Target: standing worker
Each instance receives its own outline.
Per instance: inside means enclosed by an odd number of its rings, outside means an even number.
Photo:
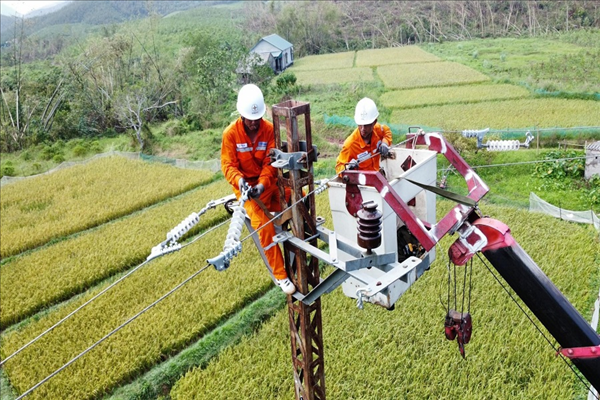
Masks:
[[[346,169],[355,169],[371,171],[379,171],[380,165],[380,156],[384,158],[388,156],[392,140],[391,130],[388,126],[377,123],[378,111],[374,101],[365,97],[358,102],[356,106],[354,119],[358,126],[353,132],[345,141],[341,151],[336,161],[336,173],[339,174]]]
[[[279,190],[277,183],[277,170],[270,165],[271,161],[269,154],[271,149],[275,147],[273,124],[263,118],[266,108],[262,91],[255,84],[247,84],[239,90],[237,102],[237,109],[241,116],[224,130],[222,139],[221,158],[222,170],[226,179],[232,186],[236,196],[240,198],[242,189],[250,186],[249,200],[244,205],[254,230],[263,227],[258,233],[261,245],[264,249],[272,244],[275,233],[275,229],[269,218],[253,198],[258,198],[265,204],[269,211],[280,211]],[[288,277],[285,268],[281,250],[278,245],[275,245],[264,251],[277,283],[286,294],[292,294],[297,290]]]

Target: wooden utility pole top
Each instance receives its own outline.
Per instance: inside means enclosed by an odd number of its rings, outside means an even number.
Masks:
[[[316,150],[312,145],[309,103],[290,100],[273,106],[272,111],[276,149],[286,153],[289,158],[288,169],[278,168],[278,179],[282,209],[287,208],[284,195],[286,187],[291,190],[291,204],[299,203],[292,208],[291,230],[294,236],[303,240],[317,234],[314,192],[313,162],[317,157]],[[289,294],[287,298],[289,317],[292,362],[294,370],[296,400],[325,400],[325,389],[321,305],[320,298],[308,305],[296,300]],[[305,295],[320,282],[318,263],[318,259],[284,242],[284,258],[288,275],[300,293]],[[304,118],[304,132],[299,132],[298,117]],[[301,201],[305,186],[310,194],[304,201]],[[286,131],[287,142],[282,142],[282,128]],[[316,247],[318,239],[314,238],[308,242]]]

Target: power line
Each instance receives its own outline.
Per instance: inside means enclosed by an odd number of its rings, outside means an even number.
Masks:
[[[521,165],[541,163],[549,163],[562,161],[566,161],[582,159],[587,159],[599,157],[596,155],[588,155],[590,156],[575,157],[567,158],[551,159],[541,160],[527,161],[511,163],[494,164],[471,166],[471,169],[484,168],[494,167],[509,166]],[[444,168],[445,171],[448,168]],[[452,167],[451,165],[448,167]]]
[[[136,267],[104,289],[53,325],[40,334],[29,342],[14,352],[3,360],[0,361],[0,366],[4,365],[9,360],[24,350],[60,325],[70,318],[76,313],[88,305],[119,283],[139,269],[157,257],[148,259]],[[205,232],[184,245],[181,248],[187,247],[207,234],[225,224],[229,220],[226,220],[212,227]]]
[[[168,292],[136,314],[132,317],[109,333],[75,357],[29,389],[18,397],[15,400],[19,400],[29,395],[36,389],[56,375],[90,351],[114,334],[160,302],[182,287],[190,281],[208,268],[211,264],[208,264],[184,280]]]

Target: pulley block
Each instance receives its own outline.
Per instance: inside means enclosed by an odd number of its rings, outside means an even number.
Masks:
[[[464,313],[453,310],[449,310],[445,318],[445,335],[448,340],[452,340],[456,339],[458,343],[460,353],[465,359],[465,354],[464,345],[470,342],[472,331],[472,318],[470,313]]]

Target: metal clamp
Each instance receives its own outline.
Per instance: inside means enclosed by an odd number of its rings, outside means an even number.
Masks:
[[[300,152],[285,152],[275,148],[271,149],[270,154],[272,161],[271,166],[281,169],[284,168],[291,170],[297,170],[306,169],[308,158],[313,162],[317,161],[317,156],[318,152],[317,147],[313,145],[309,152],[308,152],[306,141],[299,141]],[[287,145],[284,141],[283,147],[287,147]]]
[[[362,310],[364,307],[364,301],[368,301],[368,296],[365,294],[370,290],[367,288],[360,288],[356,290],[357,300],[357,307]],[[363,295],[365,299],[363,301]]]
[[[600,344],[595,346],[584,347],[570,348],[561,348],[560,353],[564,356],[570,359],[579,359],[596,358],[600,358]]]

